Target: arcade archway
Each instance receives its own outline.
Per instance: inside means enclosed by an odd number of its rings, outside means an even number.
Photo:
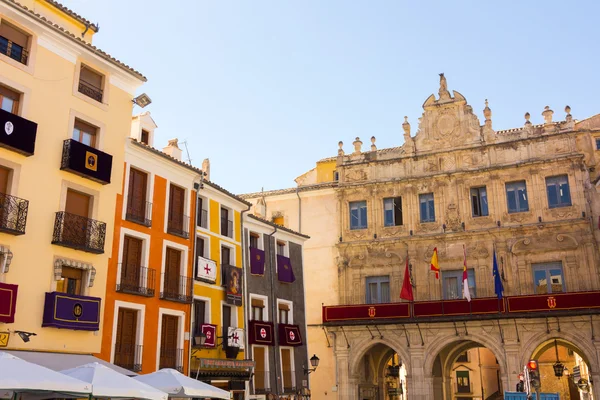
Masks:
[[[353,370],[354,382],[358,391],[357,395],[359,400],[407,400],[408,382],[407,366],[402,356],[386,344],[382,343],[375,343],[364,351],[355,364]]]

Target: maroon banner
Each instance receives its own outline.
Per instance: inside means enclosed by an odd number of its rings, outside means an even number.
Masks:
[[[600,292],[594,292],[558,293],[543,295],[532,295],[507,297],[507,308],[509,313],[525,312],[554,311],[562,310],[583,309],[600,308]]]
[[[207,347],[214,348],[216,344],[216,331],[217,327],[216,325],[208,324],[202,324],[201,329],[201,331],[205,334],[206,338],[205,342],[204,347]]]
[[[0,322],[5,323],[14,323],[14,321],[16,310],[16,303],[17,299],[18,285],[8,284],[4,283],[0,283]]]
[[[393,319],[410,317],[410,312],[409,303],[388,303],[384,304],[329,306],[323,307],[323,322],[358,320]]]
[[[414,303],[413,313],[414,317],[420,317],[441,316],[450,315],[454,316],[458,315],[485,314],[501,313],[505,311],[504,302],[495,297],[493,298],[474,298],[469,302],[463,299],[457,300],[430,301]]]
[[[258,321],[249,321],[249,329],[248,333],[249,337],[249,343],[252,344],[267,345],[271,346],[274,345],[274,337],[273,335],[274,327],[272,322]]]
[[[302,338],[300,332],[299,326],[297,325],[278,324],[279,336],[279,346],[290,346],[294,347],[302,345]]]

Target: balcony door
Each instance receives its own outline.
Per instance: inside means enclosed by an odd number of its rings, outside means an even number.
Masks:
[[[124,308],[119,308],[117,330],[115,341],[115,346],[114,363],[117,365],[130,370],[134,370],[136,349],[137,327],[137,317],[138,311],[136,310]]]
[[[137,222],[145,223],[146,219],[146,203],[147,181],[147,174],[141,171],[131,168],[129,178],[127,213],[130,218]]]
[[[139,291],[137,289],[141,286],[140,281],[142,250],[143,240],[129,236],[124,236],[123,255],[121,269],[121,285],[127,290]]]
[[[184,201],[185,193],[184,189],[173,185],[170,185],[170,198],[168,220],[168,227],[176,233],[182,233],[183,229]]]
[[[63,225],[62,237],[63,241],[79,247],[86,247],[88,239],[88,223],[90,204],[90,196],[74,190],[68,189],[67,192]]]
[[[165,270],[164,281],[164,291],[167,295],[167,297],[179,296],[179,281],[181,261],[181,252],[175,249],[167,247],[166,254]]]
[[[10,174],[11,170],[7,168],[0,166],[0,227],[8,227],[8,220],[10,212],[10,197],[4,196],[9,193],[9,182]]]
[[[469,372],[467,371],[456,371],[457,387],[457,392],[460,393],[471,393],[470,381]]]
[[[159,369],[166,368],[177,368],[177,361],[178,354],[177,350],[178,328],[178,316],[163,314],[162,318],[161,341],[161,345]]]

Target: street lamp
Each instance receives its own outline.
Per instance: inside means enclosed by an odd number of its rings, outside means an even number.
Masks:
[[[204,332],[200,332],[194,336],[194,340],[196,345],[200,345],[202,347],[205,345],[206,339],[207,338],[205,333]]]
[[[555,376],[560,379],[563,375],[565,368],[564,364],[562,364],[559,360],[557,342],[555,338],[555,343],[556,363],[553,364],[553,368]]]
[[[307,375],[311,373],[312,372],[316,371],[317,368],[319,364],[320,360],[315,354],[310,359],[311,366],[314,367],[309,369],[305,367],[304,370],[305,375]]]

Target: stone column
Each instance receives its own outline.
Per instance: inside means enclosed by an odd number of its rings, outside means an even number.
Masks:
[[[425,356],[424,348],[420,347],[411,347],[410,350],[411,369],[407,373],[407,385],[408,399],[413,400],[433,400],[433,378],[431,375],[431,370],[427,375],[424,371],[423,367]]]
[[[506,359],[506,373],[500,377],[504,391],[514,391],[518,382],[518,374],[522,372],[524,366],[520,365],[521,344],[516,342],[511,343],[505,343],[504,347]]]
[[[338,398],[341,399],[355,400],[357,393],[356,382],[349,376],[349,353],[348,349],[343,349],[337,348],[335,352],[336,362],[338,370]]]

